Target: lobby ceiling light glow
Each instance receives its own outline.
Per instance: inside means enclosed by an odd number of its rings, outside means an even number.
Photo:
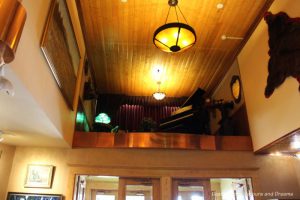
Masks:
[[[165,81],[166,77],[166,71],[164,67],[160,65],[156,65],[156,66],[152,68],[152,78],[153,78],[155,82],[161,82]]]
[[[168,3],[170,7],[165,21],[165,24],[157,29],[154,34],[153,38],[153,42],[157,48],[158,48],[163,51],[168,52],[180,52],[189,48],[193,46],[196,42],[196,34],[193,28],[187,24],[187,21],[180,9],[178,5],[178,0],[169,0]],[[167,23],[168,18],[170,11],[172,7],[175,9],[176,16],[177,18],[177,22]],[[184,19],[186,23],[180,23],[178,18],[177,9],[178,9]]]

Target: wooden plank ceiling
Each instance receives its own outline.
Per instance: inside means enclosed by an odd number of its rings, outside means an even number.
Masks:
[[[163,72],[161,88],[169,97],[176,97],[189,96],[198,86],[210,93],[216,87],[230,66],[236,54],[245,42],[251,32],[271,3],[271,0],[179,0],[179,5],[189,24],[195,29],[197,36],[196,45],[184,52],[174,54],[162,52],[154,46],[152,41],[154,31],[160,26],[164,24],[169,7],[167,0],[129,0],[125,3],[120,0],[77,0],[77,4],[85,39],[89,61],[94,71],[97,93],[123,94],[133,96],[149,96],[157,90],[156,79],[153,74],[153,70],[160,65]],[[244,40],[220,40],[223,34],[229,36],[244,37]],[[175,12],[171,9],[168,22],[176,21]],[[216,6],[219,2],[224,3],[224,9],[218,10]],[[178,19],[183,23],[183,17]]]

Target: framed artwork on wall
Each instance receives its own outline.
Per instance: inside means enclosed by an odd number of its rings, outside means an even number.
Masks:
[[[242,89],[240,77],[236,75],[234,75],[234,77],[233,75],[230,83],[230,87],[231,93],[235,103],[238,104],[241,100],[241,89]]]
[[[33,165],[29,164],[27,168],[27,173],[24,187],[33,188],[51,188],[52,184],[53,175],[54,171],[54,166],[50,165]]]
[[[80,64],[80,54],[72,24],[66,2],[66,0],[52,0],[50,7],[41,42],[41,48],[55,80],[63,95],[69,107],[73,110],[73,100],[74,100],[78,68]]]
[[[63,200],[63,196],[62,195],[50,194],[41,194],[27,193],[23,193],[9,192],[7,196],[7,200]]]

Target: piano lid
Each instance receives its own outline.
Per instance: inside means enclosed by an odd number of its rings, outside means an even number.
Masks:
[[[203,89],[199,88],[182,104],[184,105],[181,105],[181,108],[189,105],[198,105],[202,104],[204,99],[203,98],[204,93],[205,95],[205,91]]]

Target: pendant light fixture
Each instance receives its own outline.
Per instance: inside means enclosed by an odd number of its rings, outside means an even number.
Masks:
[[[168,52],[180,52],[187,49],[191,47],[195,44],[196,40],[196,34],[193,28],[187,24],[187,21],[180,9],[178,5],[178,0],[169,0],[168,3],[170,7],[165,21],[165,24],[157,29],[154,34],[153,38],[153,42],[157,48],[158,48],[163,51]],[[167,23],[168,18],[170,11],[172,7],[175,9],[176,16],[177,18],[177,22]],[[180,23],[178,17],[177,8],[184,19],[186,23]]]
[[[14,60],[18,44],[22,33],[26,18],[26,13],[25,9],[22,5],[19,0],[0,0],[0,92],[4,91],[7,94],[13,96],[14,94],[14,89],[12,84],[9,80],[4,77],[4,66]]]
[[[161,82],[159,81],[157,82],[158,86],[158,91],[154,93],[153,92],[153,97],[157,100],[163,100],[165,98],[166,94],[165,93],[160,91],[160,86]]]
[[[0,37],[1,59],[2,57],[4,63],[6,64],[12,62],[15,56],[15,55],[20,38],[22,33],[26,18],[26,12],[24,6],[17,0],[0,0]]]

